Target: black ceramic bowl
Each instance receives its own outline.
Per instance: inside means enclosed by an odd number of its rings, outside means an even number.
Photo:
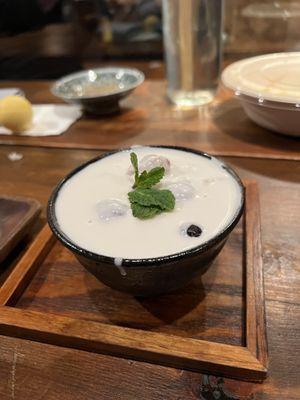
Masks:
[[[184,286],[198,275],[203,273],[221,250],[225,243],[230,233],[238,222],[242,214],[244,205],[244,188],[240,179],[232,169],[223,163],[223,167],[237,182],[241,190],[241,203],[230,223],[226,227],[210,240],[198,246],[183,252],[157,258],[139,259],[124,259],[122,263],[122,269],[118,269],[115,265],[114,258],[93,253],[82,248],[70,240],[61,230],[57,221],[55,213],[55,202],[61,188],[72,176],[88,165],[114,153],[106,153],[80,166],[68,174],[58,185],[54,190],[49,200],[48,207],[48,222],[54,234],[68,249],[72,251],[81,264],[91,273],[106,285],[118,290],[130,293],[136,296],[152,296],[172,291]],[[156,146],[181,150],[194,153],[202,157],[213,159],[210,155],[202,152],[181,147],[163,146]]]

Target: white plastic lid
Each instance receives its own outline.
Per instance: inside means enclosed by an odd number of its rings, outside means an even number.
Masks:
[[[285,20],[292,18],[298,18],[300,15],[300,5],[298,1],[285,0],[287,1],[275,1],[268,3],[258,3],[260,2],[250,4],[245,7],[242,11],[242,16],[250,18],[279,18]]]
[[[235,95],[245,95],[260,103],[268,101],[283,103],[300,109],[300,52],[289,52],[287,53],[276,53],[253,57],[236,62],[228,66],[223,72],[222,77],[222,81],[225,86],[235,91]]]

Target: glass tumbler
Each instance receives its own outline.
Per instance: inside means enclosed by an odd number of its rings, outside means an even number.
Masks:
[[[223,8],[223,0],[163,0],[163,25],[165,58],[167,71],[167,79],[168,83],[167,94],[168,98],[174,103],[179,106],[198,106],[206,104],[212,101],[215,95],[218,85],[221,63],[222,24]]]

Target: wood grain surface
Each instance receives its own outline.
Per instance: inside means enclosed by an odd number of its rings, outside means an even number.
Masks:
[[[50,247],[54,241],[54,237],[49,232],[48,226],[45,226],[39,233],[36,239],[22,258],[18,264],[18,265],[11,273],[6,281],[2,285],[0,289],[0,305],[13,305],[20,297],[28,285],[31,281],[44,258],[48,254]]]
[[[23,400],[48,399],[52,400],[121,399],[181,399],[213,399],[216,394],[220,399],[275,400],[281,399],[292,400],[299,400],[300,342],[300,276],[299,272],[300,259],[299,248],[300,226],[298,222],[300,211],[299,191],[300,165],[297,161],[225,157],[224,159],[244,178],[256,179],[259,183],[262,226],[263,267],[264,271],[269,352],[269,376],[263,384],[252,384],[225,379],[224,381],[194,373],[106,356],[68,349],[7,337],[0,337],[0,398],[4,400],[13,399]],[[69,170],[89,159],[98,155],[100,151],[49,149],[20,146],[8,146],[2,145],[0,149],[0,179],[2,192],[11,195],[20,195],[34,197],[45,205],[52,188]],[[2,265],[0,283],[11,270],[28,245],[26,241],[16,249],[13,256]],[[7,157],[12,150],[23,154],[23,159],[17,162],[11,162]],[[44,210],[40,226],[45,220]]]
[[[203,371],[251,381],[262,381],[266,376],[266,369],[246,347],[241,347],[192,339],[183,338],[178,336],[168,335],[153,332],[121,327],[51,314],[32,311],[26,311],[7,306],[1,307],[0,320],[0,331],[6,335],[46,343],[104,354],[115,355],[128,359],[144,361],[155,364],[170,366],[175,368],[196,371]]]
[[[238,100],[234,99],[228,91],[222,89],[212,105],[194,110],[180,110],[169,104],[166,98],[166,81],[148,80],[122,103],[122,114],[100,118],[84,117],[73,125],[63,135],[44,137],[29,137],[17,135],[0,135],[0,144],[12,144],[74,149],[114,149],[139,144],[170,144],[191,147],[205,151],[215,155],[294,160],[300,160],[300,141],[273,133],[256,125],[248,119]],[[34,103],[51,103],[59,101],[50,92],[51,83],[43,81],[21,82],[3,82],[0,86],[12,86],[22,88],[30,100]]]
[[[149,331],[240,346],[245,345],[245,329],[243,297],[243,241],[241,223],[233,232],[221,255],[203,277],[200,277],[186,288],[174,293],[164,295],[157,298],[139,299],[125,293],[119,292],[107,287],[100,282],[83,267],[70,252],[57,242],[38,269],[33,279],[22,296],[17,302],[16,306],[25,310],[40,311],[82,319],[95,321],[122,327],[129,327]],[[3,296],[0,295],[1,304],[7,304],[8,297],[3,294],[14,291],[14,287],[10,285],[3,293],[4,285],[0,291]],[[11,282],[16,280],[11,274]],[[27,261],[27,267],[31,268]]]
[[[257,385],[225,379],[217,379],[196,373],[159,366],[128,360],[49,345],[6,337],[0,337],[0,355],[1,359],[0,370],[0,392],[1,400],[10,400],[14,398],[20,400],[26,399],[37,400],[41,399],[54,400],[118,399],[127,400],[133,400],[143,398],[149,400],[184,400],[213,399],[213,393],[226,393],[227,397],[223,394],[223,399],[253,399],[252,393],[257,399],[262,397],[262,385]],[[271,389],[269,398],[273,400],[278,399],[278,390]],[[293,396],[288,399],[296,399],[297,392],[290,387],[289,392]],[[288,393],[285,389],[281,393]]]
[[[40,211],[40,204],[35,200],[26,198],[5,196],[1,195],[0,198],[0,263],[2,262],[17,244],[26,234],[30,229]]]
[[[16,306],[16,310],[9,307],[2,308],[0,312],[0,332],[13,336],[96,352],[118,355],[150,362],[193,370],[214,372],[226,376],[253,381],[260,381],[266,377],[267,353],[265,339],[264,301],[262,275],[259,208],[257,184],[253,182],[246,182],[246,202],[243,229],[236,228],[230,237],[231,249],[227,257],[230,267],[222,261],[223,251],[208,271],[218,268],[211,276],[225,278],[226,285],[216,283],[210,277],[206,285],[207,273],[193,282],[189,287],[171,294],[149,299],[138,299],[126,294],[120,293],[123,301],[118,301],[119,293],[106,287],[89,274],[81,267],[83,278],[75,280],[73,270],[81,264],[58,242],[47,255],[54,238],[50,228],[46,225],[0,289],[0,304]],[[43,302],[37,301],[44,313],[20,312],[19,307],[32,310],[31,304],[39,297],[40,292],[46,292],[46,299],[59,299],[56,314],[69,315],[64,301],[68,287],[74,293],[69,302],[69,307],[76,310],[79,303],[82,310],[82,318],[59,317],[43,306]],[[243,319],[246,313],[247,318],[239,328],[240,342],[238,347],[230,345],[232,336],[230,323],[236,316]],[[49,275],[49,266],[55,268],[52,284],[45,289],[44,284]],[[239,305],[229,308],[228,304],[235,303],[235,293],[239,294]],[[116,320],[108,316],[113,307]],[[96,283],[92,288],[86,283],[91,279]],[[28,285],[29,299],[23,292]],[[152,326],[152,319],[156,319],[157,328]],[[207,319],[210,323],[209,329],[205,329]],[[226,288],[227,300],[221,286]],[[202,331],[207,336],[204,341],[201,335]],[[241,279],[235,280],[238,271]],[[85,302],[86,306],[85,312],[81,304]],[[101,313],[98,309],[97,304],[101,304]],[[55,255],[54,261],[51,260],[51,254]],[[46,274],[42,272],[46,264]],[[221,330],[222,337],[216,335]],[[101,296],[102,291],[106,292],[105,296]],[[69,267],[65,272],[65,263]],[[58,276],[64,276],[63,282]],[[101,299],[97,299],[99,291]],[[35,272],[40,278],[36,279]],[[95,323],[91,320],[102,322]]]
[[[245,319],[246,327],[246,346],[253,356],[255,356],[266,369],[268,365],[268,356],[266,330],[265,311],[264,281],[263,274],[261,246],[261,238],[260,209],[258,187],[256,182],[252,181],[246,183],[246,194],[245,211],[244,215],[245,219],[244,230],[245,231],[244,248],[245,255],[244,262],[246,266],[245,271],[245,289],[246,315]]]

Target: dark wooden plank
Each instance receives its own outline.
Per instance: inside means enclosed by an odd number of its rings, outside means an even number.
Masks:
[[[14,249],[16,245],[26,234],[40,211],[41,207],[39,203],[33,199],[31,199],[20,197],[10,197],[1,195],[0,198],[0,263],[4,260],[7,255]]]
[[[247,266],[246,271],[246,338],[247,348],[266,368],[268,363],[267,356],[266,324],[265,317],[265,303],[264,292],[261,244],[261,234],[259,198],[257,186],[255,182],[250,182],[246,185],[245,224],[246,236],[245,240],[246,248],[246,253],[245,257]]]
[[[43,259],[47,254],[54,241],[54,238],[47,224],[40,233],[19,262],[15,269],[11,273],[0,289],[0,305],[13,304],[22,294],[30,282]]]
[[[260,381],[266,377],[266,370],[256,358],[251,354],[247,348],[173,336],[127,328],[119,327],[45,313],[21,310],[17,308],[2,306],[0,310],[0,328],[1,334],[54,344],[60,346],[120,356],[126,358],[134,359],[191,370],[199,370],[252,381]]]
[[[213,394],[225,392],[230,399],[250,400],[251,394],[262,391],[262,385],[255,385],[244,382],[239,382],[228,379],[219,379],[218,386],[215,378],[200,374],[166,367],[75,350],[60,348],[55,346],[1,336],[0,341],[0,383],[0,400],[11,400],[13,392],[15,399],[30,400],[42,399],[53,400],[87,400],[112,399],[133,400],[138,399],[142,396],[148,400],[168,400],[181,399],[188,400],[205,399],[213,398]],[[290,400],[297,399],[290,396]]]
[[[101,119],[84,117],[73,125],[64,135],[45,137],[28,137],[17,135],[0,135],[0,143],[12,145],[39,146],[74,149],[114,149],[139,144],[145,145],[154,144],[170,144],[191,147],[205,151],[215,155],[261,158],[295,160],[300,160],[300,143],[297,139],[293,139],[272,133],[263,128],[257,126],[249,120],[238,101],[229,92],[222,89],[212,105],[204,108],[192,110],[180,110],[169,104],[166,98],[166,83],[162,81],[152,81],[148,80],[123,102],[123,112],[119,115],[106,117]],[[49,102],[59,102],[49,91],[51,82],[6,82],[4,86],[12,85],[23,88],[30,100],[36,103]]]
[[[300,307],[293,307],[294,320],[288,313],[285,304],[279,302],[270,304],[269,318],[271,322],[273,335],[270,339],[272,346],[275,350],[272,359],[272,375],[262,384],[255,384],[229,379],[219,379],[217,387],[217,379],[211,376],[209,385],[207,384],[208,376],[176,369],[87,352],[63,348],[35,342],[0,336],[0,400],[11,400],[13,387],[15,399],[30,400],[43,397],[48,400],[67,400],[74,399],[79,400],[118,399],[127,400],[138,399],[142,395],[148,400],[172,400],[176,399],[193,400],[200,400],[202,395],[205,400],[212,399],[213,395],[219,392],[231,400],[255,400],[262,399],[275,400],[282,399],[299,400],[299,326],[296,321],[300,319]],[[289,348],[294,348],[295,352],[289,353]],[[284,342],[281,335],[285,337]]]

